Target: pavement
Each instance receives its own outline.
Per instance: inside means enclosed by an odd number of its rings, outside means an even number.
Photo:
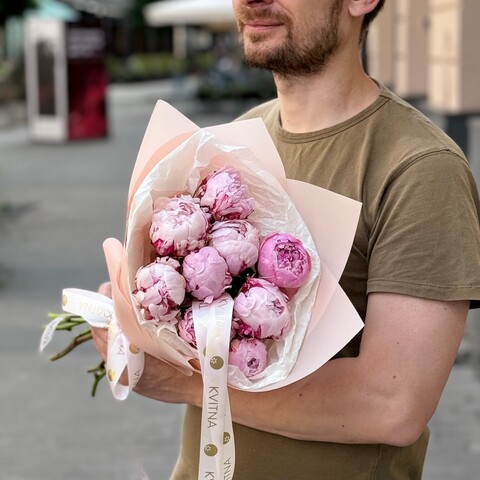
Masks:
[[[141,479],[168,480],[177,455],[183,406],[163,404],[134,395],[122,402],[114,400],[105,382],[101,384],[95,398],[90,397],[91,378],[85,371],[99,361],[91,345],[84,345],[60,361],[51,364],[47,356],[64,346],[68,335],[57,334],[47,353],[39,354],[38,347],[42,324],[46,323],[46,312],[59,312],[61,288],[74,287],[94,290],[107,276],[101,245],[105,237],[123,238],[127,186],[138,148],[156,99],[161,98],[171,103],[200,126],[225,123],[250,106],[246,103],[202,104],[190,99],[188,88],[164,81],[111,87],[108,99],[111,134],[105,139],[56,145],[30,142],[21,114],[0,128],[0,378],[2,384],[0,399],[0,480],[84,480],[88,479],[119,480]],[[424,473],[424,480],[477,480],[480,472],[480,383],[471,362],[477,340],[470,325],[480,319],[472,317],[454,368],[439,406],[430,424],[431,438]]]

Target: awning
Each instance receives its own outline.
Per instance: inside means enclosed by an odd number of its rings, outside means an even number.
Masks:
[[[218,27],[219,26],[231,26],[235,24],[235,19],[232,4],[232,0],[168,0],[149,4],[144,9],[144,15],[147,23],[152,26],[183,25],[193,25]]]

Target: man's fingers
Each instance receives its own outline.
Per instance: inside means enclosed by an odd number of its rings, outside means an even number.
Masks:
[[[106,296],[110,298],[112,298],[112,291],[111,282],[103,282],[98,288],[98,293],[99,293]]]
[[[107,329],[99,328],[92,327],[92,338],[96,348],[98,352],[101,356],[104,361],[106,361],[107,357],[108,337],[108,333]]]

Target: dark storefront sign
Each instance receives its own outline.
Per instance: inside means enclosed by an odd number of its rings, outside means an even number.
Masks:
[[[108,82],[105,61],[105,35],[103,29],[97,26],[68,23],[54,19],[30,18],[26,26],[26,66],[28,119],[30,134],[33,140],[62,141],[104,137],[108,132],[106,108],[106,95]]]

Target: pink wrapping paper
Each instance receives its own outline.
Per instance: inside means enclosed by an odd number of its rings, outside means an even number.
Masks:
[[[142,206],[136,200],[149,177],[162,160],[166,166],[171,158],[201,133],[212,136],[224,146],[244,147],[278,183],[278,188],[285,190],[309,231],[321,265],[321,280],[311,285],[310,296],[312,300],[309,322],[298,346],[298,355],[290,370],[277,381],[267,382],[255,387],[255,391],[269,390],[289,384],[311,373],[320,367],[349,342],[363,328],[363,323],[338,283],[351,249],[361,207],[360,203],[309,184],[286,179],[281,160],[263,122],[259,119],[237,122],[201,129],[165,102],[158,101],[146,131],[133,171],[128,196],[127,219],[127,232],[125,245],[114,239],[107,239],[103,244],[112,287],[115,312],[119,324],[125,336],[140,349],[171,364],[186,374],[198,371],[198,361],[188,348],[181,348],[169,332],[159,337],[153,329],[140,324],[130,293],[132,257],[127,255],[126,250],[132,237],[140,238],[138,233],[129,229],[130,220]],[[167,175],[171,178],[172,190],[163,193],[174,195],[181,184],[179,172],[172,168]],[[146,256],[148,246],[143,244],[144,251]]]

